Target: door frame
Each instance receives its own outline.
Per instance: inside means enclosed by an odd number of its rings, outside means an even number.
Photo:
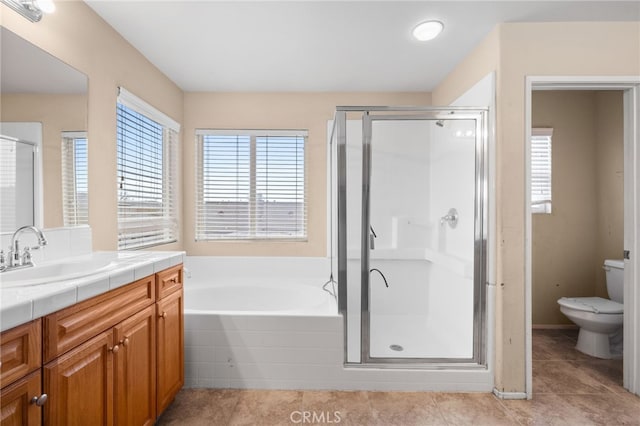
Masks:
[[[640,233],[640,76],[527,76],[525,89],[525,260],[525,388],[527,399],[531,399],[533,390],[532,367],[532,226],[531,203],[531,166],[532,91],[537,90],[623,90],[624,116],[624,250],[631,250],[630,260],[625,260],[624,283],[624,341],[623,386],[631,392],[640,396],[640,238],[636,238]]]

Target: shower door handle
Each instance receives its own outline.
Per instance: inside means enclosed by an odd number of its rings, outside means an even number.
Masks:
[[[375,240],[377,237],[377,235],[374,230],[372,226],[370,224],[369,243],[369,248],[370,250],[374,250],[375,248]]]

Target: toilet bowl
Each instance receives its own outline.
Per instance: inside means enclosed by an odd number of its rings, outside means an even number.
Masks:
[[[604,267],[606,274],[607,289],[610,299],[606,299],[598,297],[563,297],[558,300],[561,312],[568,318],[580,327],[576,349],[588,355],[599,358],[608,359],[622,357],[623,294],[623,274],[624,264],[622,260],[605,260]]]

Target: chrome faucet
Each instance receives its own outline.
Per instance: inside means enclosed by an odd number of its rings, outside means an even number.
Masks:
[[[13,234],[7,256],[5,256],[3,251],[0,250],[0,272],[4,272],[12,269],[28,267],[34,266],[31,254],[31,249],[35,250],[47,245],[47,240],[42,231],[34,226],[22,226]],[[33,247],[25,247],[21,253],[19,242],[19,236],[25,231],[31,231],[38,237],[38,245]]]

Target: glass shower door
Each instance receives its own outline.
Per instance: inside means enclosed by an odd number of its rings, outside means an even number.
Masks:
[[[363,344],[363,359],[368,362],[393,358],[424,360],[472,360],[474,356],[474,269],[476,213],[476,119],[367,115],[364,124],[364,167],[368,172],[368,183],[365,177],[363,196],[364,216],[369,218],[368,256],[368,280],[363,280],[368,297],[363,298],[363,311],[368,327],[368,348]]]
[[[486,110],[462,108],[443,109],[431,108],[415,109],[371,108],[362,111],[359,117],[350,109],[350,116],[361,119],[344,120],[343,151],[338,153],[341,181],[342,209],[338,199],[338,215],[342,230],[338,248],[340,277],[346,284],[341,310],[346,318],[347,363],[374,364],[484,364],[485,213],[486,177],[484,163],[486,139]]]

